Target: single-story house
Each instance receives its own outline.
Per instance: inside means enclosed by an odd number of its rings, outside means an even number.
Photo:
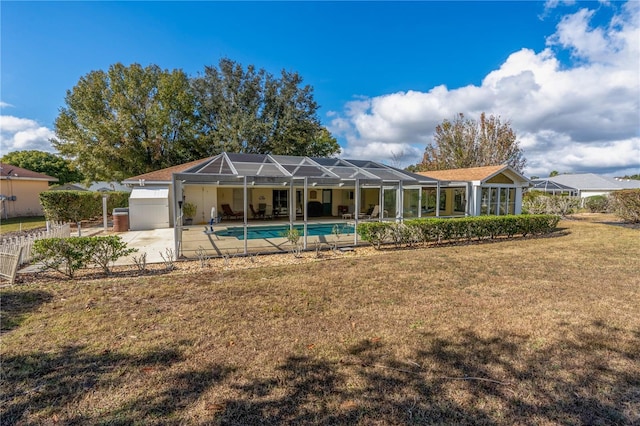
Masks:
[[[437,188],[440,184],[436,180],[371,161],[256,154],[223,153],[219,155],[129,178],[123,182],[133,186],[129,204],[130,226],[131,230],[173,226],[176,222],[174,218],[180,216],[182,203],[187,202],[197,205],[194,223],[201,224],[210,221],[212,208],[221,216],[225,216],[224,206],[235,212],[247,212],[239,217],[251,216],[251,207],[263,206],[265,215],[270,217],[289,218],[293,221],[304,221],[308,217],[350,217],[358,219],[369,213],[378,205],[386,218],[419,217],[427,209],[420,209],[425,188]]]
[[[48,190],[50,182],[56,182],[59,180],[53,177],[8,164],[0,163],[0,216],[5,219],[14,217],[27,216],[40,216],[44,214],[39,198],[40,193]]]
[[[435,205],[439,206],[439,214],[446,216],[468,216],[491,215],[520,214],[522,210],[522,200],[523,190],[531,185],[531,181],[508,165],[501,165],[422,172],[418,174],[447,183],[439,192],[430,195],[427,208],[431,211]]]
[[[49,190],[54,191],[87,191],[87,189],[79,185],[71,183],[65,183],[67,184],[53,186],[49,188]]]
[[[583,174],[562,174],[547,178],[542,180],[566,186],[574,189],[574,194],[584,199],[593,196],[602,195],[606,195],[613,191],[625,189],[640,189],[640,181],[636,180],[622,179],[608,177],[591,173]]]
[[[261,205],[266,216],[288,218],[293,222],[316,216],[363,218],[377,206],[382,213],[379,218],[400,219],[427,216],[456,216],[490,214],[517,214],[521,212],[522,190],[530,185],[529,180],[509,166],[495,166],[417,173],[412,173],[372,161],[259,154],[223,153],[215,156],[129,178],[122,183],[133,186],[129,204],[130,226],[132,230],[149,229],[174,226],[181,213],[182,204],[188,202],[196,205],[195,224],[205,224],[209,222],[213,208],[218,216],[226,216],[225,208],[237,213],[239,217],[249,217]]]

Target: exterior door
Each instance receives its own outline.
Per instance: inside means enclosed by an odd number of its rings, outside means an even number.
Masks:
[[[330,189],[323,189],[322,193],[323,215],[324,216],[332,216],[332,190]]]

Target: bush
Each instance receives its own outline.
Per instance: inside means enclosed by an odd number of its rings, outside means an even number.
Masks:
[[[605,213],[608,211],[609,203],[608,197],[603,195],[598,195],[596,196],[592,196],[585,199],[584,205],[587,210],[592,213]]]
[[[102,199],[103,193],[86,191],[48,191],[40,193],[40,202],[43,208],[47,220],[63,222],[76,222],[102,216]],[[107,202],[107,207],[109,213],[116,207],[128,207],[129,192],[119,191],[112,191],[105,193],[108,195]]]
[[[630,223],[640,223],[640,189],[631,189],[629,190],[625,190],[615,191],[610,194],[612,207],[611,210],[624,221]]]
[[[357,232],[361,239],[369,242],[379,249],[383,244],[392,243],[397,247],[404,244],[409,246],[417,242],[438,244],[444,241],[466,241],[487,239],[502,236],[511,237],[515,235],[540,235],[552,232],[556,227],[559,221],[559,215],[510,215],[508,216],[484,216],[453,219],[435,218],[416,219],[408,220],[403,223],[383,222],[365,222],[358,225]]]
[[[88,239],[89,251],[91,255],[91,261],[102,268],[106,274],[110,274],[110,264],[122,257],[127,256],[137,251],[137,249],[131,248],[127,248],[127,244],[123,241],[120,236],[104,236],[102,237],[84,237]]]
[[[43,265],[45,269],[51,269],[59,272],[71,279],[74,277],[76,271],[85,267],[91,258],[91,254],[88,245],[86,237],[70,237],[68,238],[51,238],[36,240],[33,247],[33,253]]]
[[[549,195],[540,191],[528,191],[523,198],[523,212],[529,214],[544,214],[565,216],[574,213],[579,209],[581,202],[580,197],[577,197],[565,195]]]
[[[45,269],[50,269],[60,272],[72,280],[77,270],[85,268],[92,263],[101,267],[106,273],[110,273],[109,264],[138,250],[126,247],[120,236],[100,236],[98,237],[85,237],[51,238],[35,240],[33,250],[34,254],[43,265]]]

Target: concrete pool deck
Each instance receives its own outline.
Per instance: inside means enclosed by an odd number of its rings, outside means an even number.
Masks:
[[[223,224],[214,224],[214,230],[212,234],[208,225],[196,225],[182,228],[182,255],[187,258],[197,258],[198,251],[203,250],[207,256],[220,256],[244,254],[245,246],[245,240],[232,236],[223,235],[227,228],[243,227],[243,221],[227,221]],[[271,238],[246,239],[247,254],[287,252],[292,250],[292,244],[284,237],[275,237]],[[339,246],[355,245],[354,232],[335,235],[307,236],[307,249],[315,248],[318,244],[324,249],[338,241]],[[288,222],[281,221],[277,222],[250,221],[248,227],[280,226],[288,225]],[[333,218],[333,219],[309,221],[307,225],[322,224],[353,224],[353,221],[346,221]],[[301,226],[301,222],[295,222],[294,225]],[[299,242],[303,245],[303,237],[301,236]]]

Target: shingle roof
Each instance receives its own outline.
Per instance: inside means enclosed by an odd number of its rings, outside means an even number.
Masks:
[[[482,181],[508,168],[508,166],[502,165],[496,166],[487,166],[467,168],[434,171],[418,172],[418,174],[433,178],[440,180],[451,181]]]
[[[29,170],[19,167],[8,164],[0,163],[0,178],[5,179],[9,178],[18,179],[44,180],[53,182],[58,181],[58,179],[47,175]]]
[[[212,159],[214,157],[208,157],[206,158],[186,163],[155,171],[132,177],[128,178],[122,183],[138,183],[141,179],[150,182],[171,182],[173,173],[179,173],[204,163]]]

